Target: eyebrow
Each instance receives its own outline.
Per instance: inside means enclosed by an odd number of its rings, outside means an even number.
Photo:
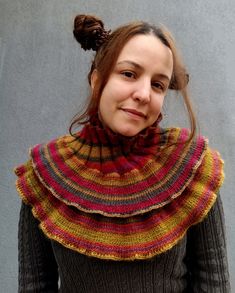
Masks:
[[[121,65],[127,63],[140,70],[141,70],[145,69],[139,64],[133,61],[129,60],[124,60],[119,62],[118,61],[117,65]],[[159,76],[161,78],[168,79],[166,80],[170,81],[170,79],[167,75],[160,73],[155,75]]]

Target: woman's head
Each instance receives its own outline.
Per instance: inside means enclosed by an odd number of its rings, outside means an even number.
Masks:
[[[173,70],[173,60],[171,50],[167,47],[157,38],[151,34],[144,35],[138,34],[128,40],[122,49],[100,95],[98,109],[100,120],[115,132],[127,136],[134,136],[146,128],[154,124],[159,116],[163,105],[164,98],[170,83]],[[96,68],[91,75],[91,86],[95,89],[96,85],[99,81],[99,72]]]
[[[109,86],[109,81],[112,77],[115,71],[119,58],[133,42],[137,42],[136,46],[140,47],[143,52],[142,59],[146,58],[148,43],[152,41],[152,52],[156,51],[155,56],[159,52],[159,48],[166,53],[165,57],[169,62],[169,67],[171,71],[168,75],[169,79],[164,95],[165,95],[168,88],[177,91],[181,91],[188,109],[192,128],[196,128],[192,125],[194,119],[187,93],[187,88],[188,76],[179,55],[172,37],[170,33],[163,27],[156,27],[144,22],[134,22],[120,27],[111,33],[105,30],[101,20],[92,16],[79,15],[75,18],[74,27],[74,36],[84,49],[90,49],[97,50],[88,76],[89,82],[92,87],[92,91],[90,101],[86,110],[75,122],[88,121],[91,116],[98,111],[103,92],[107,92],[106,85]],[[150,67],[157,72],[157,63],[155,58]],[[158,114],[155,118],[154,122],[158,119]],[[151,82],[156,81],[153,78]]]

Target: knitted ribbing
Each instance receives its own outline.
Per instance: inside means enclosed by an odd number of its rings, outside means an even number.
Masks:
[[[17,184],[17,189],[25,202],[32,205],[35,217],[39,219],[41,228],[48,237],[58,241],[67,247],[84,254],[106,259],[122,260],[133,259],[145,259],[168,250],[182,238],[189,227],[203,219],[210,209],[216,198],[216,194],[223,180],[222,161],[218,153],[208,149],[205,138],[199,137],[185,148],[184,143],[189,134],[187,130],[174,128],[167,129],[151,128],[142,134],[130,139],[118,136],[98,125],[87,124],[77,136],[77,140],[69,136],[62,137],[44,145],[38,145],[31,150],[31,159],[28,163],[17,168],[16,173],[19,177]]]
[[[88,124],[81,132],[76,140],[70,136],[59,138],[45,145],[38,145],[31,150],[32,163],[35,171],[40,180],[52,193],[57,198],[86,212],[96,212],[108,216],[115,216],[124,217],[142,213],[163,206],[182,193],[193,177],[204,155],[207,144],[204,138],[200,137],[185,148],[183,142],[188,139],[189,134],[187,130],[174,128],[170,129],[149,128],[145,133],[131,139],[114,134],[109,129],[104,129],[98,124],[92,125]],[[158,155],[162,148],[181,141],[181,143],[168,148]]]

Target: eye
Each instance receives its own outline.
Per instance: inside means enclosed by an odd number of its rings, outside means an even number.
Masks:
[[[130,71],[122,71],[121,74],[128,78],[135,78],[136,76],[134,72]]]
[[[152,85],[156,90],[164,91],[165,89],[165,88],[164,84],[163,84],[159,82],[153,82]]]

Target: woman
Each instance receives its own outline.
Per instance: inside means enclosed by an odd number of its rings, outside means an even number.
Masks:
[[[21,210],[19,228],[19,292],[81,292],[229,292],[229,285],[222,204],[219,195],[219,189],[223,181],[223,162],[218,153],[210,149],[205,138],[195,135],[196,130],[195,121],[187,90],[188,76],[169,32],[163,28],[157,28],[146,23],[138,22],[123,26],[111,33],[105,30],[101,20],[93,16],[77,15],[74,24],[74,36],[84,50],[93,49],[96,53],[88,77],[91,88],[91,96],[85,112],[72,122],[69,135],[58,138],[46,144],[38,145],[31,149],[30,160],[15,171],[19,177],[16,184],[23,202]],[[159,125],[163,103],[168,90],[174,90],[182,93],[191,123],[191,130],[175,128],[162,129]],[[82,130],[73,134],[72,127],[76,124],[84,124]],[[60,285],[58,290],[58,277]]]

